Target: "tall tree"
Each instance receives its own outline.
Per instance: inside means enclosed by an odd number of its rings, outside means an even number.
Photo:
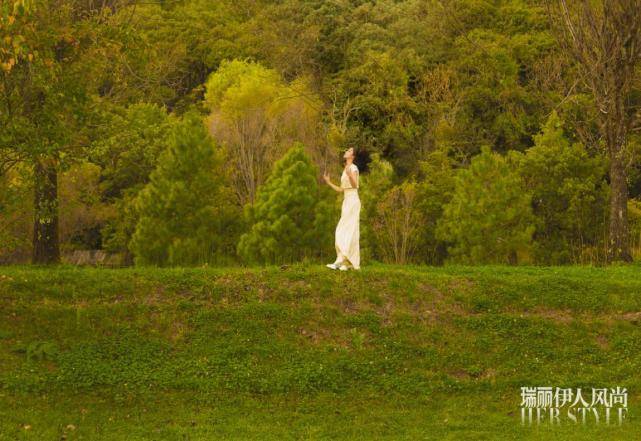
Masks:
[[[60,258],[58,224],[58,174],[61,168],[83,153],[87,144],[85,131],[91,92],[96,89],[95,78],[100,78],[101,64],[98,60],[104,60],[113,47],[101,33],[114,25],[110,19],[121,3],[117,0],[103,2],[99,5],[69,0],[18,0],[4,4],[0,11],[0,123],[4,129],[0,137],[0,151],[4,160],[0,160],[0,171],[23,161],[32,167],[34,182],[34,195],[33,262],[45,264],[58,262]]]
[[[512,265],[518,263],[520,254],[528,257],[534,228],[534,218],[531,207],[531,193],[527,192],[516,169],[522,155],[513,151],[506,157],[493,152],[486,145],[478,156],[474,157],[469,167],[461,169],[456,173],[454,191],[451,199],[444,209],[444,214],[437,225],[437,236],[451,244],[449,251],[451,260],[455,262],[473,264],[507,263]]]
[[[605,177],[606,173],[605,158],[602,154],[590,155],[582,143],[571,143],[565,133],[562,122],[557,113],[553,112],[544,126],[541,133],[535,137],[535,146],[527,150],[520,163],[520,172],[526,186],[532,194],[532,208],[537,221],[533,251],[535,262],[543,264],[592,263],[603,259],[603,245],[607,224],[607,201],[609,190]]]
[[[266,264],[295,262],[307,257],[316,257],[319,250],[319,237],[328,238],[322,231],[317,231],[316,227],[327,227],[328,223],[321,219],[332,212],[327,212],[328,206],[319,204],[321,200],[317,180],[318,172],[305,152],[303,146],[299,144],[290,148],[286,154],[274,164],[273,170],[265,182],[258,190],[255,204],[247,206],[246,212],[250,228],[246,234],[242,235],[238,244],[238,253],[246,261]]]
[[[220,263],[222,256],[230,256],[237,237],[235,233],[239,226],[240,210],[233,204],[222,150],[214,144],[208,134],[201,117],[196,112],[188,112],[180,123],[175,125],[170,134],[167,148],[160,156],[157,168],[152,172],[149,183],[137,196],[136,208],[140,216],[130,244],[136,263],[158,265],[187,265],[207,263]]]
[[[628,138],[635,116],[631,95],[633,91],[636,67],[641,59],[641,3],[637,0],[579,0],[571,2],[564,0],[547,0],[549,15],[561,46],[570,57],[576,61],[581,78],[592,94],[599,111],[599,128],[609,160],[609,171],[611,190],[609,222],[608,258],[612,261],[631,261],[627,210],[628,192],[626,173],[626,163],[628,155]]]
[[[318,141],[319,112],[320,104],[315,96],[308,89],[304,81],[284,82],[275,70],[266,68],[259,64],[237,60],[222,62],[220,68],[210,76],[206,84],[205,104],[211,111],[209,122],[210,131],[214,137],[225,145],[233,163],[233,177],[239,201],[242,205],[254,203],[258,187],[263,183],[272,163],[294,142],[304,142],[308,149],[314,150],[314,143]]]

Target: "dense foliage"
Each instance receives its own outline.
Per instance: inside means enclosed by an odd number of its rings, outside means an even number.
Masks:
[[[492,152],[486,146],[480,154],[474,157],[469,168],[461,170],[457,175],[452,198],[445,207],[443,215],[437,229],[437,234],[444,240],[452,244],[449,250],[452,259],[466,263],[517,263],[519,255],[528,252],[534,228],[530,194],[524,189],[519,175],[512,164],[517,161],[518,153],[507,158]]]
[[[340,172],[339,153],[347,146],[365,148],[375,157],[370,173],[362,175],[362,247],[365,261],[439,264],[449,261],[559,264],[602,262],[606,257],[611,181],[593,93],[576,78],[576,66],[557,43],[545,6],[536,0],[375,1],[267,0],[162,2],[154,4],[114,0],[99,5],[68,0],[5,1],[0,12],[0,178],[0,261],[56,261],[57,243],[64,257],[75,250],[100,249],[124,255],[124,260],[158,264],[291,261],[303,258],[330,258],[341,196],[319,191],[320,174],[327,170],[335,179]],[[641,212],[635,199],[641,194],[638,129],[626,138],[632,252],[638,251]],[[298,179],[303,195],[288,202],[273,200],[286,179]],[[292,160],[288,149],[296,143],[301,163],[298,177],[282,164]],[[293,224],[278,233],[277,221],[285,213]],[[629,99],[634,102],[640,89],[636,80]],[[294,240],[285,231],[296,231]]]

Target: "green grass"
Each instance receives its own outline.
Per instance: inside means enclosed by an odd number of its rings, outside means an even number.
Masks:
[[[492,440],[515,439],[641,439],[641,267],[426,267],[366,266],[359,272],[333,272],[321,266],[294,266],[283,268],[124,269],[0,267],[0,439],[175,440],[249,439],[451,439]],[[628,387],[629,417],[622,427],[599,425],[520,427],[520,387],[530,385],[569,387]]]

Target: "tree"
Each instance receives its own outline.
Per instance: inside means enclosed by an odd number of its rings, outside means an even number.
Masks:
[[[413,258],[419,242],[422,221],[421,212],[418,208],[417,187],[416,182],[406,181],[393,187],[384,194],[382,199],[376,203],[376,216],[373,220],[373,231],[378,244],[378,249],[381,250],[384,261],[400,264],[407,264]]]
[[[95,82],[105,58],[104,53],[117,52],[101,32],[119,26],[106,18],[120,7],[120,1],[114,0],[99,4],[60,0],[48,2],[18,0],[4,3],[0,11],[0,29],[2,36],[0,47],[0,124],[3,128],[0,138],[0,172],[21,161],[31,165],[34,183],[33,263],[55,263],[60,261],[58,207],[58,175],[61,169],[85,154],[88,143],[85,129],[90,107],[90,94],[98,88]]]
[[[541,263],[552,264],[583,263],[582,255],[589,247],[596,248],[601,242],[605,227],[607,200],[609,188],[605,181],[606,169],[602,155],[590,156],[583,145],[578,143],[570,143],[564,132],[560,118],[553,112],[539,135],[535,136],[535,146],[529,149],[522,158],[520,169],[526,186],[532,193],[533,214],[539,219],[534,237],[535,243],[534,250],[535,260]]]
[[[423,260],[430,264],[442,264],[447,256],[447,247],[445,242],[437,237],[436,231],[439,220],[443,217],[444,208],[451,200],[455,184],[455,171],[452,158],[448,155],[449,151],[445,149],[438,149],[429,153],[420,164],[420,171],[417,193],[417,203],[422,217],[421,232],[421,238],[419,248]]]
[[[118,19],[131,21],[125,50],[120,54],[118,62],[105,67],[104,89],[111,99],[126,103],[144,102],[164,105],[172,111],[183,113],[192,105],[201,105],[206,79],[216,69],[224,59],[239,57],[259,58],[255,36],[247,27],[247,22],[252,20],[261,3],[250,0],[189,0],[177,2],[148,2],[132,1],[133,5],[120,11]]]
[[[305,153],[302,145],[298,144],[293,147],[279,160],[275,163],[272,171],[265,183],[258,190],[255,204],[246,206],[248,222],[251,226],[248,232],[243,234],[238,245],[238,253],[245,261],[265,264],[274,263],[287,263],[318,255],[318,237],[328,236],[321,231],[316,231],[315,226],[327,226],[328,222],[321,220],[327,213],[327,204],[319,204],[318,172]]]
[[[635,117],[634,104],[631,98],[637,65],[641,59],[641,2],[634,0],[582,0],[571,2],[564,0],[547,0],[549,15],[561,46],[564,50],[577,64],[581,78],[592,94],[599,110],[598,117],[600,133],[609,159],[609,169],[611,192],[610,200],[608,254],[609,260],[631,261],[627,212],[628,194],[626,171],[628,136]]]
[[[317,133],[320,104],[302,81],[285,84],[276,71],[268,69],[257,63],[235,60],[222,63],[219,69],[210,76],[206,84],[206,104],[211,111],[209,125],[212,135],[224,144],[234,165],[233,177],[240,204],[254,204],[258,187],[263,183],[272,163],[279,157],[292,142],[305,142],[312,145],[320,138]]]
[[[13,167],[5,173],[0,175],[0,264],[6,264],[25,263],[29,261],[31,253],[31,245],[30,238],[33,226],[32,219],[32,180],[24,165],[20,164]]]
[[[345,69],[340,73],[329,87],[337,92],[341,98],[336,105],[349,115],[348,144],[367,146],[374,152],[383,153],[388,152],[387,159],[391,161],[399,174],[404,175],[414,170],[418,156],[421,152],[422,139],[425,134],[426,125],[422,124],[426,120],[425,108],[420,97],[411,85],[418,75],[420,61],[412,50],[400,52],[394,51],[381,52],[365,48],[354,54],[353,66]]]
[[[185,115],[182,121],[173,128],[167,147],[159,159],[157,168],[152,172],[149,184],[138,194],[136,206],[139,218],[130,246],[137,264],[171,265],[189,265],[207,263],[219,263],[223,256],[232,254],[237,237],[239,212],[230,201],[232,194],[221,148],[215,147],[199,115],[191,111]]]
[[[15,86],[11,86],[8,81],[16,76],[16,72],[25,64],[35,59],[32,49],[27,43],[25,34],[30,34],[34,31],[32,26],[29,26],[29,19],[33,10],[32,2],[18,1],[12,2],[3,2],[0,14],[0,77],[4,80],[0,83],[1,99],[0,117],[5,129],[0,135],[0,176],[4,175],[12,168],[24,160],[26,155],[12,145],[12,139],[6,130],[10,127],[9,112],[14,100]]]
[[[437,235],[451,244],[449,248],[449,253],[452,260],[465,263],[479,264],[500,263],[517,264],[519,254],[524,254],[529,250],[534,229],[534,219],[531,208],[531,195],[524,190],[521,178],[517,172],[518,157],[516,153],[507,158],[491,151],[488,147],[483,147],[481,153],[473,158],[469,168],[459,170],[456,176],[454,192],[451,200],[445,207],[444,214],[437,227]]]
[[[104,106],[106,111],[100,113],[91,148],[90,159],[101,168],[101,195],[104,201],[109,204],[110,214],[101,230],[102,248],[111,252],[121,252],[126,254],[127,261],[132,261],[133,257],[129,252],[129,242],[135,230],[137,219],[134,208],[136,196],[149,181],[149,176],[156,168],[160,154],[165,150],[176,119],[164,109],[156,105],[140,103],[125,107],[117,105]]]

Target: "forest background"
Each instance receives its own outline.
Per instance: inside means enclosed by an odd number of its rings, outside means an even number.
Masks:
[[[320,182],[324,170],[338,179],[341,152],[349,146],[369,153],[373,159],[361,177],[361,244],[365,260],[396,263],[537,264],[596,264],[638,257],[641,252],[641,175],[638,103],[641,99],[636,63],[621,94],[627,130],[614,166],[598,90],[586,80],[586,72],[598,71],[564,46],[548,2],[528,0],[230,1],[185,0],[150,3],[123,1],[2,1],[0,35],[0,263],[56,263],[77,250],[102,250],[120,257],[122,264],[186,265],[264,264],[334,260],[333,234],[342,199]],[[610,221],[618,211],[620,223]]]

